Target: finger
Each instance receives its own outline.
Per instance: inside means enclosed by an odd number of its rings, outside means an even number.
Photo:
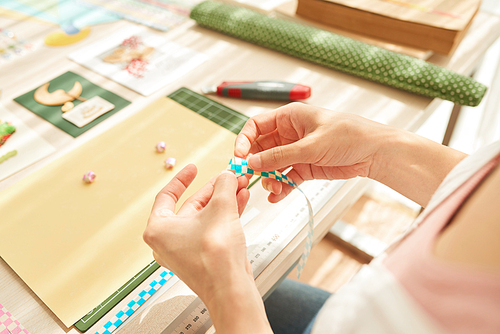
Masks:
[[[157,195],[152,209],[152,213],[157,214],[161,216],[165,216],[169,212],[173,213],[175,209],[175,206],[179,199],[185,191],[195,178],[197,173],[197,169],[195,165],[189,164],[176,174],[173,178]]]
[[[279,181],[274,179],[268,178],[262,178],[262,181],[261,181],[263,188],[270,192],[274,194],[278,194],[281,193],[282,189],[282,182]]]
[[[265,135],[263,135],[258,138],[257,139],[254,144],[257,145],[261,152],[262,151],[267,150],[271,148],[276,146],[280,146],[284,144],[281,137],[277,130],[274,131]]]
[[[235,142],[235,147],[234,152],[235,156],[243,158],[247,156],[252,145],[256,140],[259,136],[264,135],[273,131],[276,129],[276,116],[277,110],[275,110],[270,112],[264,113],[253,117],[248,120],[238,135]]]
[[[222,171],[218,176],[215,182],[214,187],[214,191],[212,197],[208,206],[213,205],[217,211],[220,210],[224,210],[227,208],[232,208],[237,209],[236,193],[238,185],[238,182],[236,177],[232,172],[228,171]]]
[[[266,171],[275,170],[299,163],[307,163],[311,154],[307,138],[303,139],[288,145],[274,147],[248,157],[248,166],[252,169],[258,171]]]
[[[189,216],[194,214],[200,211],[207,205],[211,198],[213,193],[214,188],[215,178],[213,178],[208,182],[194,194],[187,199],[177,213],[179,215],[185,216]]]
[[[250,197],[250,193],[248,189],[244,188],[238,192],[236,198],[237,196],[238,213],[241,218],[241,216],[247,204]]]
[[[239,191],[244,188],[247,188],[249,184],[249,181],[252,175],[246,174],[246,175],[238,177],[237,180],[238,180],[238,184],[237,191]]]
[[[280,182],[282,186],[282,190],[278,193],[271,193],[268,197],[268,201],[272,203],[276,203],[280,201],[290,194],[295,188],[291,185]],[[302,184],[304,182],[304,178],[293,168],[286,174],[288,178],[292,180],[298,185]]]

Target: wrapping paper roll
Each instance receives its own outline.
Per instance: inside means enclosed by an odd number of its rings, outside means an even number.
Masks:
[[[209,1],[205,1],[195,6],[191,12],[191,18],[200,25],[261,46],[266,47],[308,61],[370,80],[424,96],[448,100],[461,105],[476,106],[480,103],[487,89],[486,86],[470,78],[419,59],[393,52],[319,29],[288,21],[269,17],[248,9],[226,4]]]

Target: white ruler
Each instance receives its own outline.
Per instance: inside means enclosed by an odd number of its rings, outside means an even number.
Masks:
[[[299,196],[286,207],[257,238],[248,245],[247,255],[252,267],[254,278],[258,276],[281,251],[299,232],[308,223],[308,210],[305,198],[302,196]],[[196,298],[161,334],[202,334],[206,332],[212,324],[208,310],[200,299]],[[301,189],[305,193],[312,205],[314,213],[317,213],[326,203],[339,189],[345,181],[335,181],[313,180],[301,185]]]

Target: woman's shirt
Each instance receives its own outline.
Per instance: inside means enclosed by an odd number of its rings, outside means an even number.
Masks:
[[[468,157],[458,164],[443,181],[432,198],[427,208],[417,219],[408,233],[396,242],[381,256],[362,268],[359,273],[328,300],[320,311],[311,333],[500,333],[500,275],[471,269],[464,264],[457,265],[435,257],[432,252],[437,238],[466,199],[499,162],[500,142],[497,142]]]

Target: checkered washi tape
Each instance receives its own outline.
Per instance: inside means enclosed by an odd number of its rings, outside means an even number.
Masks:
[[[95,334],[111,334],[128,318],[156,292],[174,275],[172,272],[164,270],[150,283],[148,288],[143,290],[132,300],[125,306],[114,316],[107,322],[103,326],[100,330],[95,332]]]
[[[258,175],[265,177],[272,178],[282,182],[290,185],[296,188],[298,187],[296,183],[290,179],[285,175],[277,171],[263,172],[256,172],[248,167],[248,162],[244,159],[237,157],[233,157],[230,161],[229,165],[227,169],[234,172],[238,176],[247,175],[245,174]]]
[[[15,334],[24,333],[28,334],[29,333],[19,322],[1,303],[0,305],[0,334]]]
[[[236,176],[240,176],[248,174],[253,175],[258,175],[265,177],[272,178],[292,186],[300,191],[304,196],[307,202],[309,214],[308,225],[308,235],[306,241],[305,248],[297,266],[297,272],[299,277],[304,267],[312,247],[313,239],[313,229],[314,227],[312,206],[309,200],[305,194],[294,181],[278,171],[262,172],[257,172],[248,167],[248,163],[245,159],[237,157],[233,157],[228,165],[227,170],[234,172]]]

